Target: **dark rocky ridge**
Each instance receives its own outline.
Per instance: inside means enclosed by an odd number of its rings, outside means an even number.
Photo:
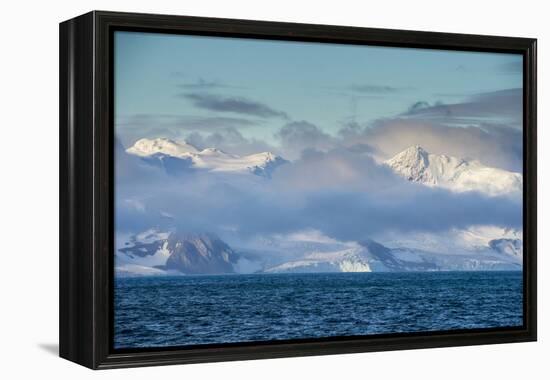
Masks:
[[[188,274],[211,274],[234,273],[233,265],[237,262],[238,256],[228,245],[216,236],[209,234],[174,234],[170,235],[167,248],[171,253],[165,265],[166,269],[173,269]]]
[[[169,255],[165,265],[157,268],[162,269],[175,270],[185,274],[219,274],[234,273],[233,265],[239,260],[239,255],[232,250],[227,244],[215,235],[204,233],[196,234],[172,232],[167,239],[158,240],[153,242],[143,243],[134,242],[133,246],[119,249],[119,251],[131,257],[144,257],[155,254],[160,248],[168,251]]]

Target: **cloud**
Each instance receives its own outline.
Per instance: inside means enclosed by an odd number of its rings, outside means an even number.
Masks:
[[[359,143],[364,143],[375,149],[378,156],[384,160],[413,145],[420,145],[431,153],[451,155],[461,158],[477,159],[486,165],[518,172],[522,171],[523,150],[522,127],[522,89],[508,89],[471,95],[463,102],[448,104],[437,102],[431,104],[425,101],[418,101],[412,104],[407,111],[393,118],[379,119],[366,126],[353,123],[346,125],[339,131],[340,145],[347,146]]]
[[[425,110],[430,108],[431,106],[428,102],[424,101],[417,101],[410,106],[407,112],[407,114],[415,113],[419,111]],[[442,105],[440,104],[435,104],[438,105]]]
[[[336,136],[329,135],[316,125],[305,121],[287,123],[274,136],[280,143],[280,152],[285,158],[293,160],[301,157],[304,153],[312,150],[326,152],[335,149],[339,149],[376,156],[383,161],[413,145],[419,145],[433,154],[444,154],[460,158],[475,159],[489,166],[522,173],[523,159],[522,131],[505,125],[483,123],[476,126],[459,127],[442,124],[437,120],[427,120],[405,117],[396,118],[380,119],[369,125],[361,125],[357,123],[348,123],[339,130]],[[426,107],[422,104],[416,108]]]
[[[357,240],[384,231],[391,230],[403,232],[441,232],[456,228],[460,229],[475,225],[493,225],[511,227],[521,227],[521,203],[505,198],[498,199],[485,197],[477,193],[463,193],[459,194],[431,188],[423,188],[409,191],[393,191],[375,196],[354,192],[319,193],[310,196],[304,209],[314,227],[331,237],[341,240]]]
[[[230,128],[236,129],[237,128],[241,129],[259,125],[264,121],[255,119],[255,120],[239,117],[203,116],[195,116],[191,115],[185,116],[177,115],[155,114],[136,114],[128,116],[118,116],[116,123],[116,128],[119,134],[124,137],[124,143],[127,145],[132,144],[137,140],[145,137],[149,138],[164,137],[175,139],[181,138],[182,136],[190,131],[213,132]]]
[[[136,193],[129,197],[119,198],[119,192],[117,188],[127,186],[132,187],[141,183],[145,177],[150,183],[156,183],[163,180],[165,176],[162,172],[151,166],[146,164],[141,158],[126,153],[125,148],[120,140],[119,136],[115,136],[114,148],[115,176],[117,202],[120,201],[129,204],[135,204],[147,194],[143,193]]]
[[[184,140],[199,149],[212,148],[217,148],[233,154],[243,155],[247,155],[265,151],[269,151],[275,153],[279,152],[277,148],[263,141],[252,138],[246,138],[235,128],[230,127],[218,130],[212,133],[204,133],[196,131],[186,135]]]
[[[522,98],[522,90],[519,88],[515,88],[478,94],[470,97],[463,102],[447,104],[439,102],[435,104],[431,105],[421,101],[414,104],[404,113],[400,116],[429,120],[435,120],[448,125],[470,125],[474,123],[491,122],[497,122],[515,127],[519,129],[522,125],[522,109],[523,105]]]
[[[373,191],[401,185],[404,181],[399,177],[395,176],[390,168],[384,165],[378,165],[372,157],[368,146],[363,146],[354,145],[351,149],[339,148],[324,152],[311,149],[302,151],[302,156],[291,165],[284,165],[278,169],[272,179],[273,186],[287,187],[299,191],[312,191],[320,189],[325,191],[345,189],[349,191],[353,190],[358,192]]]
[[[202,78],[198,78],[195,82],[191,82],[180,84],[178,87],[188,90],[208,90],[224,88],[232,88],[230,89],[242,88],[242,87],[225,84],[219,81],[209,81]]]
[[[337,135],[328,134],[316,125],[304,120],[287,122],[274,135],[284,157],[294,161],[280,167],[269,180],[253,176],[231,176],[196,171],[172,177],[144,168],[140,160],[125,156],[122,148],[117,149],[117,173],[125,172],[126,176],[117,176],[116,199],[117,232],[136,232],[153,226],[166,227],[175,223],[180,229],[190,231],[207,231],[224,235],[227,231],[247,237],[281,234],[313,229],[337,240],[361,240],[386,231],[409,232],[437,232],[477,225],[493,225],[505,227],[521,227],[522,217],[521,199],[506,197],[489,197],[477,192],[457,193],[406,182],[372,157],[386,159],[412,145],[420,145],[432,153],[476,159],[487,165],[517,171],[522,170],[521,89],[511,89],[469,96],[465,101],[448,104],[417,102],[401,115],[376,121],[368,125],[353,123],[344,126]],[[186,140],[199,148],[216,147],[231,153],[246,154],[268,151],[277,153],[277,148],[263,141],[246,137],[238,130],[258,122],[244,117],[175,118],[169,116],[153,117],[145,115],[129,122],[128,131],[137,126],[148,133],[169,137],[169,134],[155,133],[165,128],[173,133],[183,134]],[[245,99],[198,93],[182,94],[198,108],[221,112],[231,112],[253,117],[288,119],[287,115],[264,104]],[[161,215],[168,211],[174,218],[168,219]]]
[[[454,228],[463,228],[474,225],[494,225],[506,227],[521,227],[521,200],[485,196],[479,193],[455,193],[408,182],[394,175],[387,167],[377,164],[370,156],[339,149],[328,152],[311,152],[295,162],[287,164],[274,173],[272,181],[257,181],[251,176],[237,176],[229,181],[226,176],[197,172],[183,178],[166,177],[160,186],[143,177],[141,183],[117,187],[117,199],[137,199],[136,195],[148,194],[148,199],[140,199],[141,205],[139,210],[125,202],[117,202],[116,219],[119,232],[148,228],[155,225],[165,228],[175,223],[178,228],[188,231],[207,231],[223,235],[230,231],[246,238],[260,235],[283,234],[309,229],[313,229],[338,240],[361,240],[384,231],[412,232],[419,231],[436,233]],[[162,212],[168,210],[174,219],[162,218]],[[146,219],[143,215],[143,209],[148,214]]]
[[[272,108],[265,104],[241,97],[224,97],[217,95],[202,93],[188,93],[178,95],[191,101],[196,107],[212,111],[221,112],[229,112],[266,118],[276,118],[289,119],[288,115],[284,112]]]
[[[285,125],[274,135],[281,144],[281,150],[288,159],[294,159],[300,157],[304,151],[312,149],[325,152],[339,148],[364,150],[380,159],[387,159],[413,145],[420,145],[431,153],[455,156],[460,158],[475,159],[488,166],[521,172],[523,167],[523,147],[521,115],[522,93],[521,89],[510,89],[471,95],[463,102],[450,104],[421,102],[416,102],[405,112],[395,117],[379,119],[367,125],[354,122],[345,124],[335,136],[330,135],[317,126],[307,121],[292,122]]]
[[[514,128],[499,125],[485,124],[480,126],[460,127],[451,127],[431,122],[405,118],[397,118],[378,121],[371,126],[363,127],[356,125],[347,126],[340,131],[343,145],[349,146],[360,143],[365,143],[376,149],[375,153],[383,159],[389,158],[412,145],[419,145],[431,153],[449,155],[461,158],[476,159],[489,166],[518,172],[522,172],[522,159],[523,153],[522,132]]]
[[[275,133],[275,137],[281,142],[281,145],[289,158],[297,157],[301,155],[302,151],[306,149],[325,150],[332,148],[336,143],[333,137],[321,130],[318,126],[306,121],[294,121],[284,125],[280,130]]]
[[[260,122],[253,120],[243,118],[227,117],[216,117],[185,117],[177,118],[173,121],[172,125],[178,129],[188,130],[215,131],[221,129],[240,127],[238,128],[245,128],[258,125]]]

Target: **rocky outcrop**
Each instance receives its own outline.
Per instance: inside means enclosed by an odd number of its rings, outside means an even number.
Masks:
[[[118,250],[124,256],[119,261],[129,264],[148,267],[153,267],[160,270],[175,271],[185,274],[217,274],[234,273],[234,267],[239,257],[226,243],[213,234],[201,233],[196,234],[171,232],[166,233],[151,230],[138,235],[125,247]]]
[[[165,265],[166,269],[172,269],[187,274],[213,274],[234,273],[233,265],[238,261],[238,255],[224,242],[216,236],[209,234],[178,234],[174,233],[170,235],[166,249],[171,253]]]

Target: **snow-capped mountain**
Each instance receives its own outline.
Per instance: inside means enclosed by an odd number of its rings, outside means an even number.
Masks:
[[[416,249],[404,248],[389,248],[372,240],[366,240],[346,249],[332,252],[313,252],[301,258],[287,262],[265,269],[265,273],[297,273],[320,272],[393,272],[426,271],[477,270],[517,270],[522,268],[521,258],[512,252],[501,251],[490,247],[485,251],[456,254],[444,254]],[[504,242],[507,250],[511,242]]]
[[[353,247],[333,252],[312,252],[299,259],[290,261],[265,269],[264,273],[288,273],[343,272],[369,272],[373,271],[369,264],[369,260],[364,254],[364,250],[359,247]]]
[[[430,154],[419,145],[409,147],[385,162],[398,174],[411,182],[417,182],[429,186],[446,188],[456,192],[471,191],[478,191],[490,195],[497,195],[521,193],[523,184],[522,174],[485,166],[476,160],[468,160],[445,155]]]
[[[269,152],[264,152],[243,156],[228,153],[215,148],[208,148],[201,150],[184,141],[175,141],[165,138],[148,139],[144,138],[139,140],[132,146],[125,151],[129,154],[140,157],[149,164],[162,167],[169,173],[173,174],[183,170],[192,169],[200,169],[215,172],[250,173],[269,178],[277,167],[287,162],[281,157]]]
[[[436,233],[412,231],[410,232],[388,231],[373,236],[373,239],[391,248],[405,247],[412,250],[435,252],[443,255],[460,254],[480,255],[510,252],[505,242],[513,242],[514,250],[514,256],[522,258],[522,244],[523,234],[520,230],[495,226],[471,226],[471,227],[459,229],[452,229],[448,231],[440,231]]]
[[[193,146],[183,141],[178,142],[165,138],[160,138],[150,139],[144,138],[135,142],[134,145],[127,149],[126,152],[137,156],[146,157],[159,153],[174,157],[181,158],[189,157],[189,153],[198,153],[198,150]]]
[[[148,275],[173,273],[186,274],[216,274],[235,273],[234,266],[238,263],[239,256],[224,242],[216,236],[209,234],[188,234],[173,232],[161,232],[155,229],[151,229],[132,237],[125,247],[119,248],[116,257],[115,267],[118,273],[125,275],[137,275],[144,274]]]
[[[490,231],[457,231],[445,238],[456,239],[460,242],[450,242],[445,246],[431,242],[407,246],[405,242],[382,243],[369,239],[359,242],[345,242],[337,241],[315,233],[294,234],[283,236],[273,236],[268,243],[263,240],[257,252],[250,246],[235,250],[213,234],[195,234],[171,232],[162,232],[156,229],[151,229],[131,237],[117,251],[115,263],[117,274],[124,276],[180,274],[215,274],[260,272],[267,273],[359,272],[390,272],[472,270],[518,270],[522,268],[523,252],[521,234],[516,231],[503,232],[491,227]]]
[[[360,241],[337,241],[314,230],[300,231],[283,235],[270,234],[252,237],[242,237],[227,230],[223,237],[229,244],[210,234],[195,234],[158,231],[154,228],[131,237],[117,238],[116,271],[121,275],[198,274],[316,272],[441,271],[456,270],[521,270],[523,259],[523,238],[521,230],[496,226],[470,226],[465,228],[436,232],[408,232],[385,230]],[[271,184],[264,177],[269,178],[275,169],[288,161],[269,152],[239,156],[213,148],[200,150],[185,142],[160,138],[140,140],[121,154],[144,169],[155,171],[150,165],[161,168],[172,175],[182,171],[205,171],[214,173],[225,181],[240,181],[261,186]],[[432,187],[439,187],[457,192],[478,191],[490,196],[503,195],[516,197],[522,193],[522,174],[489,167],[477,161],[429,153],[419,146],[413,146],[384,162],[396,173],[409,181]],[[174,218],[170,214],[164,213],[165,218]]]

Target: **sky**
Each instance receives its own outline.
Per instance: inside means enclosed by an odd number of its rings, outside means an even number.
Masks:
[[[236,130],[244,139],[260,141],[284,151],[280,130],[289,125],[312,125],[329,136],[339,136],[342,129],[354,125],[370,128],[384,120],[405,116],[417,119],[423,116],[421,111],[438,111],[434,107],[445,105],[459,105],[455,112],[465,111],[461,104],[480,100],[479,96],[522,89],[522,55],[311,43],[232,38],[174,35],[117,31],[115,35],[115,114],[117,135],[126,147],[140,138],[166,136],[175,138],[202,137],[218,133],[224,136]],[[465,127],[485,122],[521,128],[520,112],[516,111],[512,118],[501,114],[506,107],[500,107],[497,113],[464,115],[446,125]],[[250,153],[236,146],[233,153]],[[487,98],[487,104],[495,99]]]
[[[312,228],[334,239],[356,241],[389,231],[433,233],[484,225],[521,229],[522,196],[491,197],[477,192],[458,193],[411,183],[399,177],[380,162],[413,145],[420,145],[429,152],[477,160],[487,166],[518,172],[522,171],[522,59],[520,55],[326,44],[125,32],[115,32],[115,133],[117,140],[116,232],[135,233],[166,222],[165,214],[169,213],[182,230],[213,232],[223,236],[231,231],[245,238],[261,235],[288,234]],[[175,177],[143,165],[139,159],[124,153],[137,139],[163,137],[186,141],[200,149],[211,147],[240,155],[271,151],[290,161],[264,182],[218,176],[198,171]]]

